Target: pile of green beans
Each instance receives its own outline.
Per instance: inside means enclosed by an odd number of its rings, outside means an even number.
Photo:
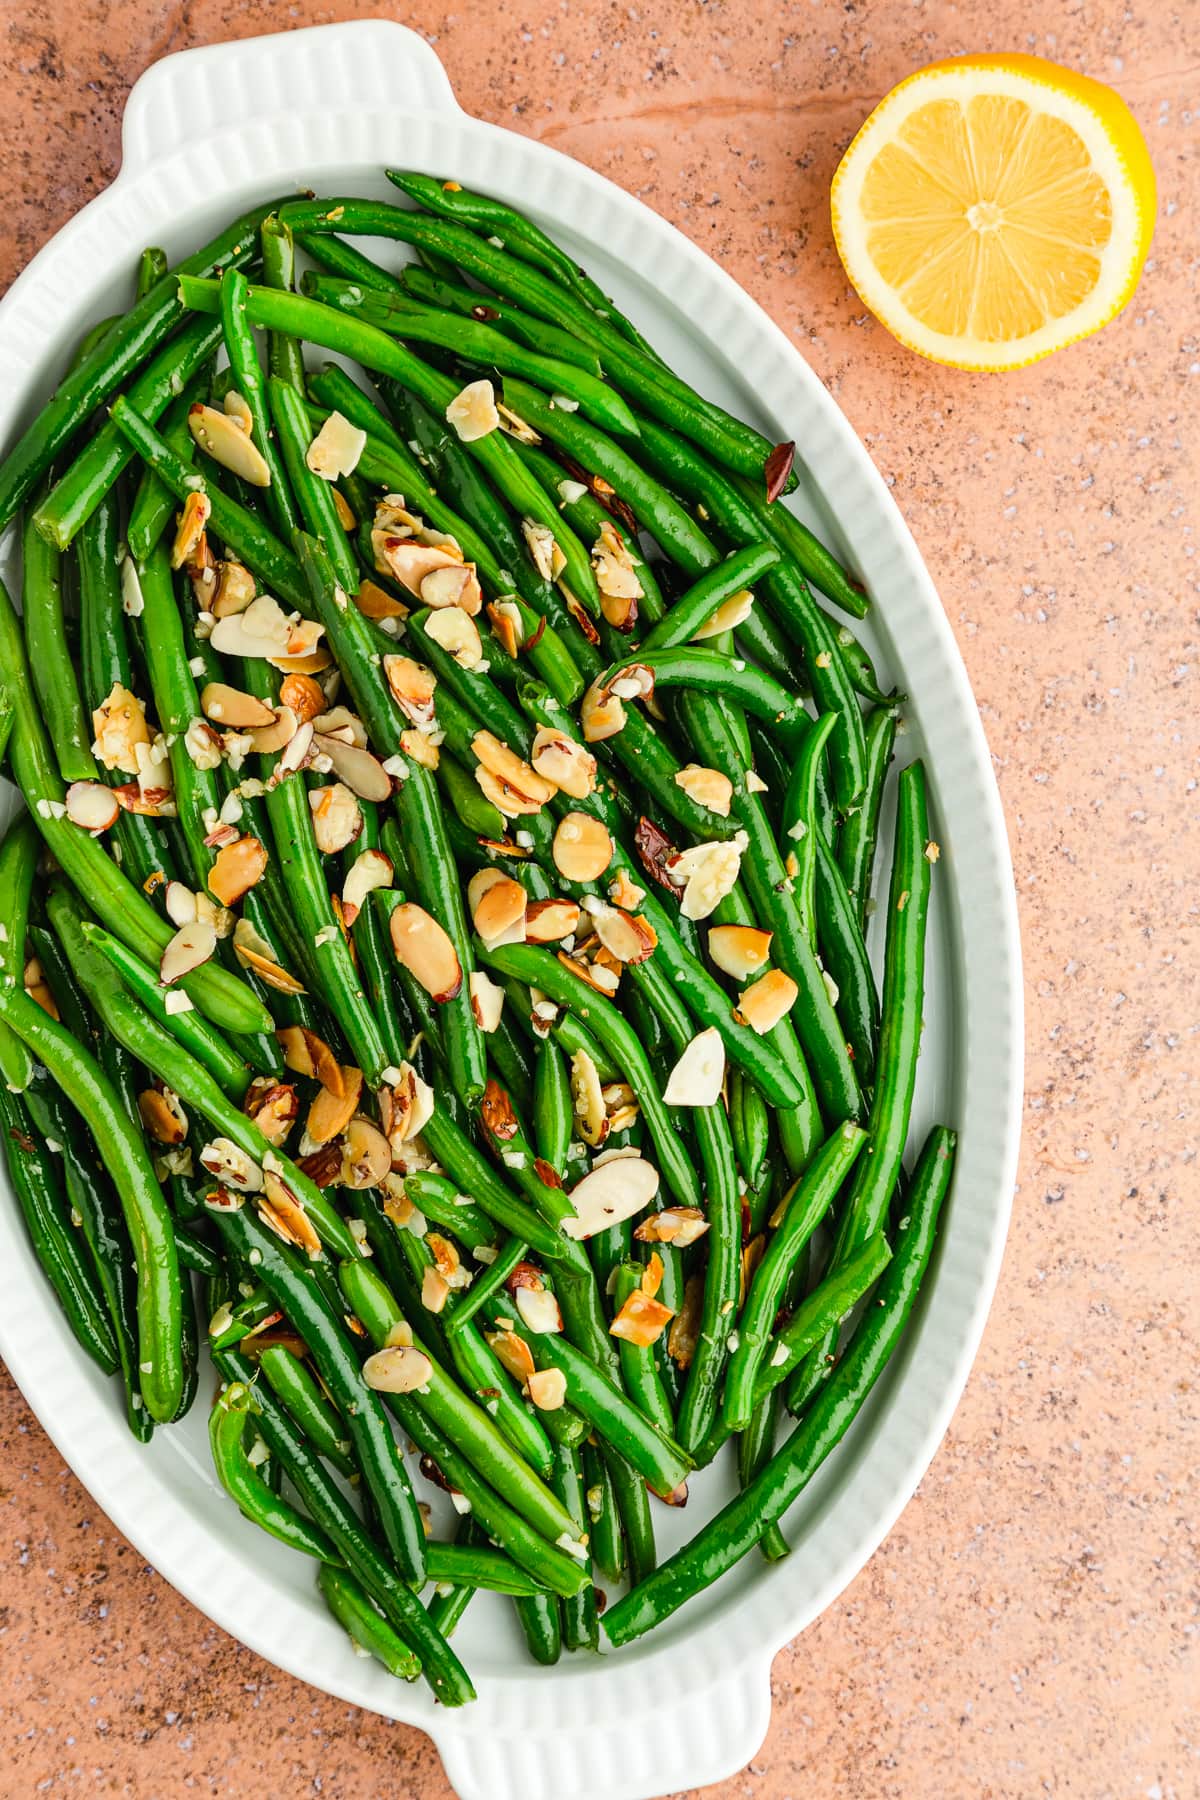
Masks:
[[[208,1423],[214,1469],[244,1519],[313,1562],[323,1601],[359,1650],[455,1706],[475,1692],[448,1639],[476,1591],[511,1602],[534,1662],[636,1638],[750,1551],[785,1557],[784,1513],[855,1419],[915,1307],[953,1167],[954,1132],[935,1125],[909,1174],[934,864],[921,763],[899,770],[890,875],[876,865],[899,716],[846,622],[869,610],[863,587],[786,507],[791,454],[680,379],[569,255],[516,209],[450,181],[389,171],[411,205],[315,198],[252,211],[174,270],[147,248],[128,313],[87,334],[58,391],[0,466],[0,528],[20,514],[24,571],[18,605],[0,587],[0,759],[27,805],[0,841],[0,1123],[9,1184],[35,1256],[79,1346],[116,1386],[130,1429],[143,1441],[194,1403],[201,1333],[222,1381]],[[653,1520],[734,1439],[740,1494],[660,1567]],[[386,269],[345,238],[413,245],[422,263]]]

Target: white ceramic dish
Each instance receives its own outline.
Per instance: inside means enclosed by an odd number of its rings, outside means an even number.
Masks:
[[[684,374],[777,439],[796,437],[813,472],[800,507],[864,576],[877,603],[866,640],[910,696],[905,753],[926,755],[942,858],[937,872],[924,1064],[917,1099],[916,1128],[941,1117],[961,1128],[959,1166],[936,1262],[910,1335],[858,1424],[787,1520],[794,1555],[774,1568],[752,1558],[645,1641],[616,1657],[570,1659],[550,1675],[528,1665],[507,1614],[486,1596],[469,1611],[456,1641],[481,1691],[477,1705],[452,1714],[354,1654],[318,1599],[309,1568],[244,1523],[214,1486],[200,1409],[144,1451],[127,1436],[114,1395],[77,1351],[42,1282],[13,1206],[0,1206],[0,1351],[51,1437],[92,1495],[153,1565],[217,1623],[274,1663],[335,1696],[428,1729],[463,1800],[634,1800],[716,1781],[748,1761],[767,1730],[771,1658],[844,1588],[888,1532],[935,1452],[970,1369],[1000,1265],[1015,1170],[1021,1079],[1021,992],[1016,911],[1004,827],[982,728],[953,638],[914,544],[868,454],[796,349],[729,277],[672,228],[594,173],[546,148],[464,115],[432,50],[407,29],[381,21],[331,26],[172,56],[137,83],[125,113],[121,175],[44,248],[0,305],[0,443],[8,443],[50,389],[69,345],[89,322],[127,304],[135,255],[150,242],[182,255],[251,201],[304,186],[396,198],[380,172],[385,163],[449,175],[522,205],[571,247]],[[700,1479],[684,1518],[658,1511],[667,1550],[727,1496],[729,1475]]]

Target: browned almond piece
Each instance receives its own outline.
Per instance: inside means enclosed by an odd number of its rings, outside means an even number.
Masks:
[[[657,934],[647,920],[614,906],[600,906],[593,909],[589,906],[589,916],[598,937],[605,950],[622,964],[638,963],[645,960],[657,946]]]
[[[150,1088],[140,1093],[137,1098],[138,1110],[145,1128],[158,1143],[170,1147],[180,1145],[186,1140],[188,1128],[187,1118],[179,1101],[173,1094],[168,1094],[158,1088]]]
[[[771,969],[740,993],[737,1012],[740,1019],[760,1035],[768,1033],[786,1016],[798,995],[798,986],[783,970]]]
[[[565,1404],[567,1389],[566,1376],[558,1367],[549,1367],[540,1371],[535,1370],[529,1377],[526,1385],[531,1402],[541,1411],[556,1411]]]
[[[314,744],[321,753],[329,756],[334,774],[359,798],[379,803],[391,798],[392,782],[381,762],[365,749],[322,734],[314,734]]]
[[[275,1036],[281,1047],[286,1066],[294,1072],[311,1079],[315,1079],[336,1098],[341,1098],[345,1092],[344,1071],[330,1048],[316,1033],[301,1026],[289,1026],[276,1031]]]
[[[569,971],[606,998],[611,998],[619,989],[619,975],[599,963],[588,964],[560,950],[557,954],[558,959]]]
[[[429,1265],[424,1271],[421,1290],[421,1302],[425,1310],[438,1314],[443,1310],[451,1290],[449,1283],[436,1267]]]
[[[606,1227],[620,1223],[644,1209],[654,1197],[659,1187],[659,1172],[641,1157],[618,1156],[608,1161],[601,1161],[571,1190],[570,1197],[576,1215],[564,1221],[562,1228],[564,1234],[575,1239],[587,1239]]]
[[[65,794],[66,817],[75,825],[96,836],[113,825],[120,814],[120,805],[109,788],[100,781],[82,780],[71,783]]]
[[[210,609],[218,620],[244,612],[255,598],[257,591],[254,577],[244,565],[231,561],[224,561],[218,567],[215,591]]]
[[[280,657],[272,656],[267,659],[273,667],[285,673],[297,673],[315,675],[320,674],[330,667],[333,659],[330,651],[323,646],[313,651],[288,657]]]
[[[263,1169],[243,1150],[226,1137],[219,1136],[202,1146],[199,1157],[202,1167],[224,1186],[243,1192],[259,1192],[263,1185]]]
[[[545,1288],[519,1287],[513,1295],[517,1310],[528,1329],[539,1334],[560,1334],[563,1327],[562,1315],[555,1295]]]
[[[243,965],[253,970],[265,984],[284,994],[296,996],[307,991],[303,983],[280,965],[250,945],[238,942],[235,930],[234,951]]]
[[[610,1334],[640,1347],[648,1348],[657,1342],[674,1315],[673,1310],[639,1288],[630,1294],[614,1318],[610,1328]]]
[[[525,936],[528,942],[547,943],[557,942],[574,933],[579,926],[580,908],[575,901],[567,899],[549,899],[529,904],[525,918]]]
[[[499,1026],[503,1012],[505,990],[484,972],[473,970],[468,980],[473,1014],[480,1030],[488,1034],[493,1033]]]
[[[165,987],[180,980],[202,965],[214,954],[216,946],[216,934],[212,923],[197,919],[178,930],[164,948],[159,966],[160,980]]]
[[[376,889],[390,887],[394,879],[394,867],[390,858],[380,850],[368,849],[359,854],[346,875],[341,896],[343,913],[347,926],[352,926],[369,894]]]
[[[508,818],[530,816],[540,811],[543,803],[530,797],[480,764],[476,764],[474,772],[475,779],[485,797]]]
[[[661,1287],[665,1272],[665,1266],[661,1256],[656,1250],[651,1255],[646,1265],[640,1284],[641,1291],[651,1298],[656,1297]]]
[[[273,715],[271,723],[250,733],[254,750],[260,754],[273,754],[284,749],[297,734],[301,724],[289,705],[281,704]],[[288,679],[309,679],[292,677]]]
[[[687,764],[675,774],[674,781],[691,799],[723,817],[729,817],[733,790],[732,780],[720,771],[694,764]]]
[[[339,1097],[323,1087],[313,1101],[306,1120],[306,1128],[309,1138],[318,1144],[324,1144],[341,1135],[356,1112],[362,1089],[363,1079],[361,1071],[350,1065],[341,1065],[343,1091]]]
[[[266,849],[256,837],[245,835],[219,849],[208,876],[209,890],[224,907],[232,907],[263,877],[268,861]]]
[[[456,997],[462,987],[462,970],[453,943],[444,929],[430,914],[414,903],[406,902],[395,908],[390,916],[390,930],[395,956],[437,1003],[445,1003]]]
[[[298,1166],[321,1190],[341,1183],[342,1149],[340,1142],[334,1140],[300,1160]]]
[[[686,1247],[708,1231],[710,1223],[699,1208],[675,1208],[662,1210],[651,1215],[634,1229],[634,1237],[641,1242],[670,1242],[681,1248]]]
[[[702,1324],[704,1279],[702,1274],[694,1274],[686,1281],[683,1305],[671,1325],[667,1339],[668,1353],[679,1368],[686,1369],[692,1362],[699,1340]]]
[[[455,605],[447,604],[442,610],[431,613],[425,623],[425,634],[464,669],[476,669],[483,660],[483,647],[479,632],[473,618],[464,610]],[[427,578],[426,586],[448,571],[441,571]]]
[[[625,713],[622,701],[606,687],[599,678],[586,691],[580,704],[580,720],[585,741],[589,743],[603,741],[619,733],[625,726]]]
[[[359,611],[366,617],[376,621],[387,618],[407,619],[410,611],[408,607],[371,579],[365,577],[360,583],[358,592],[354,598]]]
[[[284,1241],[302,1250],[309,1257],[315,1259],[322,1254],[321,1241],[302,1204],[287,1184],[275,1171],[268,1168],[264,1170],[263,1195],[257,1199],[258,1210],[264,1222]]]
[[[400,744],[402,752],[412,760],[427,768],[437,771],[440,763],[440,748],[426,732],[412,727],[401,732]]]
[[[543,804],[552,799],[556,790],[553,783],[545,779],[490,731],[480,730],[472,739],[471,748],[479,764],[527,798]]]
[[[500,420],[495,401],[495,392],[492,382],[485,377],[468,384],[455,395],[446,408],[445,417],[462,442],[471,442],[487,435],[499,426]]]
[[[299,1113],[299,1099],[293,1084],[274,1081],[269,1077],[256,1077],[251,1083],[243,1102],[243,1110],[252,1119],[269,1142],[277,1146],[284,1143]]]
[[[711,928],[708,934],[708,947],[710,958],[719,970],[737,980],[743,981],[765,968],[769,958],[772,932],[745,925],[719,925]]]
[[[746,620],[753,608],[754,596],[751,590],[744,589],[727,598],[692,635],[692,641],[701,641],[734,629]]]
[[[197,489],[189,492],[179,515],[171,553],[171,567],[176,570],[181,569],[203,539],[206,525],[211,514],[211,503],[206,493]]]
[[[519,1383],[527,1383],[536,1373],[532,1352],[525,1340],[512,1330],[504,1329],[486,1334],[486,1341],[508,1373]]]
[[[390,655],[383,658],[383,669],[391,692],[400,708],[413,725],[426,725],[433,722],[435,707],[436,677],[430,669],[410,657],[401,655]]]
[[[496,602],[487,604],[486,610],[494,635],[508,657],[515,659],[521,646],[520,615],[508,602]]]
[[[373,539],[378,555],[381,551],[387,571],[419,601],[422,597],[422,582],[435,570],[463,565],[461,555],[448,547],[421,543],[417,541],[375,533]]]
[[[308,799],[312,816],[314,837],[319,852],[324,855],[338,855],[359,836],[363,825],[362,811],[354,794],[341,781],[326,786],[309,790]]]
[[[468,883],[467,898],[475,929],[488,947],[524,940],[527,902],[527,891],[522,885],[495,868],[490,867],[478,870]]]
[[[598,1148],[605,1140],[611,1129],[600,1081],[594,1061],[586,1050],[578,1050],[571,1059],[570,1085],[575,1123],[581,1138],[589,1147]]]
[[[140,787],[136,781],[115,786],[110,790],[122,810],[138,815],[152,817],[175,816],[172,790],[165,787]]]
[[[412,1344],[397,1344],[374,1352],[363,1365],[363,1374],[368,1386],[376,1391],[387,1393],[410,1393],[425,1387],[432,1376],[433,1368],[430,1358]]]
[[[347,534],[351,534],[356,530],[358,521],[349,503],[340,489],[335,486],[332,491],[334,504],[340,524]]]
[[[595,757],[580,744],[561,731],[541,726],[535,736],[531,757],[533,768],[555,788],[577,799],[587,798],[594,790],[597,766]]]
[[[313,677],[297,674],[289,674],[281,684],[279,697],[281,706],[289,708],[293,714],[297,724],[311,721],[323,713],[326,706],[325,694],[319,683]]]
[[[52,992],[43,977],[40,965],[35,958],[30,960],[25,967],[23,981],[25,992],[52,1020],[59,1021],[60,1014]]]
[[[138,747],[151,745],[152,738],[145,716],[145,704],[130,690],[117,683],[112,688],[101,705],[92,711],[92,723],[95,740],[93,748],[96,755],[110,771],[118,769],[128,774],[137,774],[139,770]]]
[[[271,476],[269,466],[252,440],[228,414],[200,401],[190,407],[187,420],[189,431],[199,447],[219,464],[251,485],[263,488],[270,486]]]
[[[480,1116],[485,1129],[496,1141],[505,1142],[517,1135],[519,1127],[510,1097],[504,1088],[494,1078],[488,1078],[480,1105]]]
[[[630,595],[614,596],[602,590],[600,594],[600,608],[605,619],[617,632],[632,633],[638,621],[638,599]]]
[[[553,859],[558,870],[567,880],[583,883],[597,881],[612,861],[613,847],[611,836],[602,821],[580,811],[571,811],[564,815],[555,833],[552,849]]]
[[[461,563],[433,570],[421,580],[420,596],[424,604],[434,610],[452,608],[473,617],[480,612],[482,605],[482,592],[473,563]]]
[[[377,1187],[391,1171],[391,1151],[387,1138],[373,1121],[362,1115],[355,1115],[346,1130],[343,1147],[342,1181],[345,1186],[357,1190]]]
[[[725,1075],[726,1061],[723,1038],[715,1027],[710,1027],[693,1037],[673,1067],[663,1092],[663,1100],[668,1105],[702,1107],[714,1106],[720,1098]]]
[[[223,410],[244,433],[249,434],[253,432],[253,414],[247,401],[240,393],[233,389],[229,389],[224,396]]]
[[[207,718],[222,728],[240,731],[258,729],[274,725],[276,718],[275,710],[257,697],[221,682],[208,682],[200,694],[201,710]]]

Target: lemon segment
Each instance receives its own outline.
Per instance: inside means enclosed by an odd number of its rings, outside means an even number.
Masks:
[[[866,305],[898,339],[928,358],[968,370],[1020,367],[1102,327],[1126,304],[1136,286],[1150,244],[1155,214],[1155,179],[1145,143],[1134,118],[1113,90],[1037,57],[1013,55],[966,57],[933,65],[900,83],[872,113],[848,149],[834,179],[831,198],[834,235],[847,274]]]

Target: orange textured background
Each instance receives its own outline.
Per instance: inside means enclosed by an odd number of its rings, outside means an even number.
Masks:
[[[728,267],[782,324],[847,411],[895,493],[937,581],[978,696],[1007,810],[1022,913],[1029,1003],[1025,1148],[1005,1270],[977,1366],[943,1449],[891,1537],[849,1591],[776,1662],[773,1730],[752,1765],[709,1796],[937,1800],[1187,1800],[1198,1793],[1196,1698],[1197,1182],[1195,1166],[1198,664],[1194,516],[1200,443],[1197,130],[1200,9],[1145,0],[963,0],[803,0],[473,1],[449,12],[440,1],[393,12],[433,41],[466,108],[572,153],[639,194]],[[837,158],[875,100],[917,65],[966,50],[1009,48],[1046,54],[1120,88],[1145,128],[1161,187],[1158,237],[1136,301],[1106,333],[1031,371],[988,378],[939,370],[896,347],[850,292],[831,248],[826,197]],[[137,1558],[66,1470],[10,1382],[0,1382],[0,1792],[364,1797],[383,1792],[440,1800],[450,1792],[428,1740],[282,1677],[207,1623]],[[0,284],[116,172],[121,108],[131,83],[157,56],[198,43],[385,11],[381,5],[155,0],[6,0],[0,11],[0,67],[7,123],[0,155]]]

